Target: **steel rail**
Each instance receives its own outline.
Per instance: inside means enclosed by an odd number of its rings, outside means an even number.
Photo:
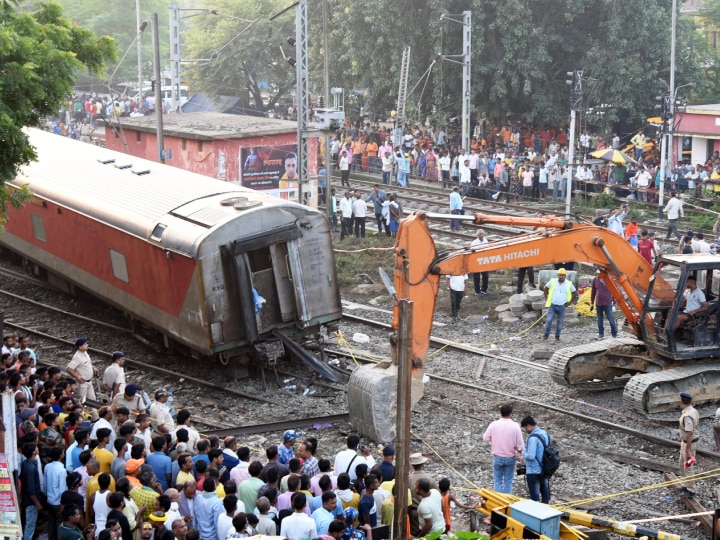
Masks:
[[[276,404],[273,401],[241,392],[237,390],[226,387],[220,384],[214,383],[198,378],[187,375],[132,359],[126,356],[124,361],[128,364],[147,370],[156,372],[176,378],[182,378],[202,386],[223,391],[250,400],[270,404]],[[10,327],[38,336],[72,346],[74,346],[74,342],[19,325],[5,320],[4,324]],[[112,358],[112,353],[98,349],[90,348],[92,352],[108,358]]]
[[[215,435],[221,438],[237,435],[248,435],[268,432],[279,431],[301,427],[311,426],[315,424],[332,424],[349,420],[348,412],[334,415],[287,420],[277,422],[240,426],[232,428],[222,429],[202,432],[205,435]]]
[[[498,360],[501,360],[537,370],[543,372],[549,372],[548,366],[540,364],[536,364],[527,360],[502,354],[493,354],[473,346],[460,344],[441,338],[430,336],[430,343],[437,347],[446,348],[474,354]],[[357,316],[344,313],[343,318],[376,327],[387,329],[392,329],[390,324]]]
[[[94,324],[106,327],[115,330],[127,333],[132,333],[132,329],[117,326],[112,324],[96,320],[85,316],[65,311],[64,310],[47,305],[4,290],[0,290],[0,294],[49,310],[58,313]]]

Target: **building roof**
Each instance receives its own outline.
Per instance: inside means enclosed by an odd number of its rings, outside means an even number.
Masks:
[[[691,114],[710,114],[714,115],[716,114],[720,114],[720,104],[706,104],[702,105],[687,105],[685,112]]]
[[[183,138],[201,140],[225,140],[233,138],[243,138],[293,133],[297,133],[297,123],[283,120],[260,117],[210,112],[199,112],[195,113],[179,113],[167,114],[163,116],[164,135]],[[156,119],[154,115],[143,117],[123,117],[111,120],[114,126],[119,122],[122,127],[129,130],[154,133],[156,129]]]

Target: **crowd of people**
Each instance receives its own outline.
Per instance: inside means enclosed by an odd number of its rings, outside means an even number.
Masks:
[[[366,222],[368,203],[372,203],[372,207],[377,227],[377,234],[385,234],[389,236],[394,236],[398,229],[398,225],[403,216],[403,208],[396,194],[386,192],[380,184],[374,186],[372,191],[365,198],[359,190],[347,189],[338,202],[338,196],[335,188],[331,188],[329,200],[331,211],[331,219],[334,232],[338,232],[338,218],[340,222],[340,240],[353,235],[357,238],[365,238],[366,232]]]
[[[550,198],[554,201],[565,198],[569,180],[567,127],[563,125],[540,129],[530,124],[516,122],[498,127],[483,121],[476,124],[469,148],[462,148],[458,131],[434,128],[409,128],[401,135],[379,125],[348,129],[330,138],[331,150],[335,163],[342,171],[344,185],[351,170],[381,174],[385,185],[390,185],[393,173],[398,187],[408,187],[411,179],[419,179],[440,184],[448,188],[459,186],[463,196],[470,195],[478,198],[535,201]],[[578,165],[572,173],[571,189],[592,193],[607,192],[619,197],[646,202],[655,201],[661,178],[659,159],[652,144],[642,130],[621,137],[615,132],[611,137],[585,130],[577,138],[574,157],[582,162],[592,151],[607,149],[625,150],[638,161],[625,164],[607,163]],[[684,159],[665,171],[664,189],[703,198],[720,192],[720,152],[716,152],[704,162],[692,165]]]
[[[277,444],[268,444],[262,460],[252,457],[260,452],[240,444],[236,437],[202,436],[191,424],[191,413],[186,409],[172,411],[168,404],[171,397],[165,388],[155,389],[152,400],[133,382],[126,381],[123,352],[114,352],[112,364],[100,372],[88,353],[88,338],[77,338],[73,356],[65,367],[40,367],[28,336],[3,336],[1,384],[14,395],[19,459],[19,497],[24,540],[33,540],[43,522],[50,540],[222,540],[260,535],[307,538],[372,540],[373,528],[384,539],[382,525],[391,525],[394,510],[395,448],[389,444],[374,452],[361,445],[358,435],[348,435],[345,449],[332,456],[318,448],[318,440],[290,430],[284,432]],[[414,536],[450,530],[450,500],[466,509],[450,492],[447,478],[439,480],[439,492],[433,478],[423,471],[427,456],[411,454],[409,523]]]

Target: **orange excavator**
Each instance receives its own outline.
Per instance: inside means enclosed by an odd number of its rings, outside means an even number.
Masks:
[[[720,330],[718,304],[720,293],[720,255],[663,255],[652,267],[624,238],[609,230],[580,219],[549,217],[528,218],[477,214],[473,216],[451,216],[481,225],[486,224],[533,227],[532,232],[475,247],[456,250],[438,251],[429,229],[430,219],[449,219],[446,215],[417,212],[401,222],[394,247],[394,286],[397,298],[413,301],[411,356],[413,373],[412,405],[422,397],[422,382],[441,275],[455,275],[572,261],[593,265],[600,271],[626,321],[625,330],[632,335],[556,350],[549,363],[552,380],[563,385],[590,390],[601,390],[624,387],[623,400],[628,410],[659,420],[677,420],[678,392],[689,392],[698,406],[720,400]],[[348,396],[350,416],[355,428],[378,441],[391,441],[395,436],[398,341],[391,336],[392,361],[374,366],[364,366],[354,371],[349,382]],[[706,296],[708,308],[674,330],[675,323],[683,311],[686,282],[692,276]],[[395,331],[400,327],[399,310],[396,303],[392,325]]]

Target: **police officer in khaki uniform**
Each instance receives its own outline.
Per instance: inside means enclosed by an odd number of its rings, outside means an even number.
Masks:
[[[682,410],[679,421],[679,436],[681,443],[679,460],[681,477],[685,477],[691,474],[695,474],[694,463],[699,435],[699,413],[692,405],[692,397],[689,393],[683,392],[680,396]],[[679,489],[681,498],[692,498],[695,493],[688,488],[694,487],[694,480],[684,481],[685,485]],[[690,459],[691,465],[687,466]]]
[[[87,338],[81,337],[76,340],[75,345],[77,349],[66,370],[78,383],[78,396],[83,402],[87,399],[95,400],[96,396],[92,382],[93,377],[99,375],[98,369],[92,366],[91,360],[87,351],[89,347]]]

